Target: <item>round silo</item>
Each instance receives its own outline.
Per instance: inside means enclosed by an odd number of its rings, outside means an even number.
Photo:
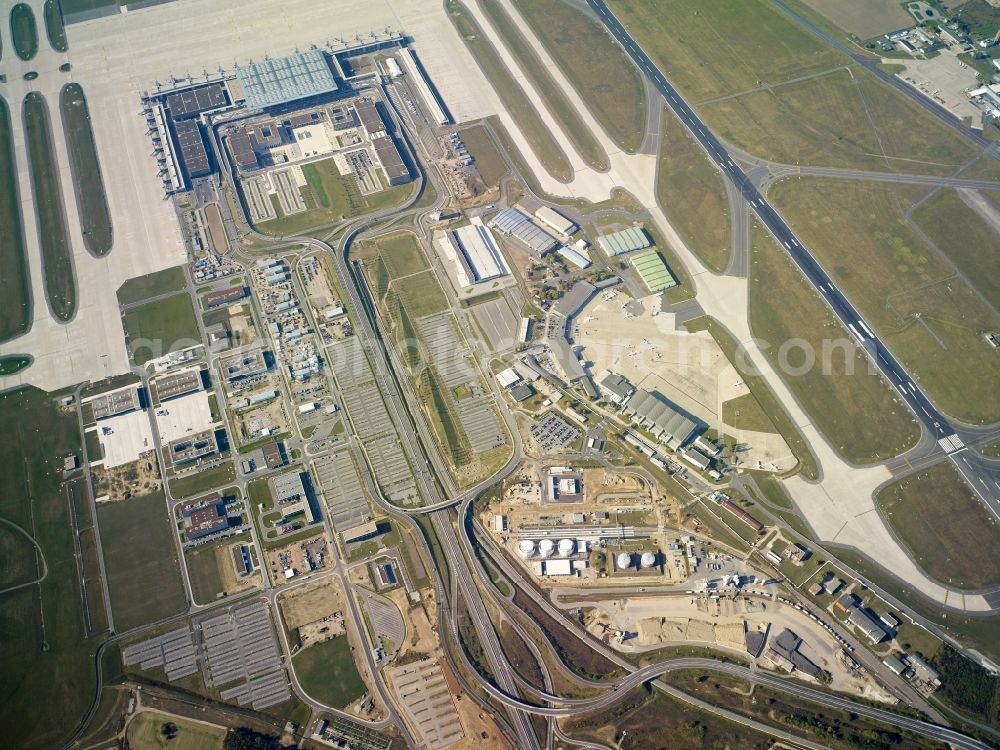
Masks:
[[[656,563],[656,553],[649,551],[647,551],[642,553],[640,560],[640,567],[645,569],[652,568]]]
[[[632,567],[632,555],[627,552],[620,552],[616,559],[616,564],[618,569],[627,569]]]
[[[518,547],[518,551],[521,557],[526,559],[532,556],[535,551],[535,542],[531,540],[526,539],[519,542]]]
[[[576,548],[576,545],[574,541],[570,539],[563,539],[558,542],[558,552],[561,557],[568,557],[574,553]]]
[[[538,545],[538,552],[541,557],[549,557],[553,552],[555,548],[555,544],[549,539],[542,539]]]

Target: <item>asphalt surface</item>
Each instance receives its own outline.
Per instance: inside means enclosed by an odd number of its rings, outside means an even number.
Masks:
[[[701,120],[602,0],[587,0],[589,5],[637,66],[660,92],[668,105],[719,168],[732,182],[761,222],[776,239],[877,366],[889,383],[933,437],[993,516],[1000,521],[1000,470],[968,449],[955,426],[939,412],[920,387],[874,332],[806,247],[802,245],[789,226],[763,196],[723,145]],[[931,107],[924,106],[936,116],[941,115]]]

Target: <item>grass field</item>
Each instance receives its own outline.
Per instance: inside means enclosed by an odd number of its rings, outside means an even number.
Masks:
[[[9,18],[10,22],[11,39],[16,53],[21,59],[27,61],[34,58],[38,50],[38,39],[37,26],[33,11],[29,5],[23,2],[15,4],[10,12]]]
[[[27,330],[31,316],[31,300],[29,276],[21,217],[16,167],[14,156],[9,109],[6,102],[0,96],[0,264],[5,270],[0,276],[0,295],[7,301],[0,308],[0,342],[15,337]]]
[[[944,124],[928,118],[919,107],[861,69],[839,70],[817,78],[760,91],[701,107],[701,114],[717,135],[758,156],[779,162],[940,175],[950,174],[975,155],[974,148]]]
[[[120,305],[128,305],[143,301],[148,298],[169,292],[184,290],[186,282],[183,266],[175,266],[161,271],[127,280],[117,291],[117,297]]]
[[[656,180],[656,195],[658,203],[689,248],[713,271],[720,273],[726,269],[730,259],[730,231],[728,202],[722,177],[696,141],[669,110],[665,110],[662,119],[662,129]]]
[[[703,711],[655,690],[650,694],[641,688],[628,693],[613,709],[571,720],[564,730],[567,734],[576,739],[625,748],[660,748],[667,747],[700,748],[707,750],[738,748],[742,750],[766,750],[774,744],[767,735],[728,721],[708,711]],[[614,738],[626,737],[619,745]],[[670,738],[670,745],[664,743],[664,738]]]
[[[31,294],[19,200],[19,196],[10,125],[9,109],[5,101],[0,97],[0,264],[6,271],[0,275],[0,293],[7,302],[0,309],[0,342],[15,337],[27,330],[31,316]]]
[[[43,10],[47,36],[50,44],[55,51],[59,52],[66,52],[68,47],[59,0],[45,0]]]
[[[815,459],[803,437],[764,379],[742,364],[739,353],[739,342],[714,319],[707,315],[687,323],[686,328],[691,332],[706,330],[711,334],[750,390],[764,413],[768,415],[777,433],[781,435],[798,461],[798,470],[808,479],[818,479],[819,473]]]
[[[760,83],[773,84],[835,67],[847,61],[841,54],[825,46],[812,35],[804,32],[766,0],[714,0],[710,4],[694,0],[672,0],[668,14],[657,0],[611,0],[609,6],[650,56],[657,61],[669,79],[692,101],[750,90]]]
[[[645,134],[646,116],[646,101],[642,78],[627,56],[602,25],[569,4],[558,0],[515,0],[514,5],[531,26],[565,76],[572,83],[591,112],[614,142],[627,152],[634,153],[641,145]],[[580,65],[581,50],[587,50],[587,64]]]
[[[274,235],[287,235],[299,233],[315,228],[340,222],[347,219],[401,205],[414,194],[415,186],[413,182],[392,186],[366,196],[361,194],[353,177],[340,175],[332,158],[303,165],[302,170],[308,184],[308,189],[303,189],[307,207],[306,211],[288,216],[281,216],[279,208],[279,217],[256,225],[259,231]]]
[[[43,549],[49,576],[41,583],[4,596],[0,617],[0,660],[4,675],[0,682],[0,734],[6,747],[48,748],[60,745],[87,709],[95,689],[92,656],[97,641],[86,639],[77,565],[74,558],[73,529],[66,487],[62,480],[62,456],[80,451],[80,438],[75,414],[59,412],[49,395],[32,387],[0,394],[0,455],[4,456],[5,468],[0,474],[0,516],[28,530]],[[84,502],[83,486],[78,481],[72,485],[79,500]]]
[[[232,461],[227,461],[218,466],[169,480],[170,493],[176,498],[185,498],[224,486],[235,480],[235,469]]]
[[[751,392],[740,397],[723,402],[722,409],[722,418],[725,423],[737,429],[765,432],[776,432],[772,421]]]
[[[423,316],[442,311],[448,308],[448,302],[434,272],[429,270],[393,280],[389,289],[397,295],[412,320]]]
[[[211,543],[185,550],[185,562],[194,600],[199,604],[209,604],[216,600],[219,593],[224,591],[223,584],[217,561],[216,550],[216,545]]]
[[[135,363],[140,366],[151,359],[200,342],[201,338],[191,298],[187,293],[178,293],[153,302],[142,304],[123,313],[122,318],[127,342]]]
[[[378,253],[382,258],[390,277],[394,279],[427,270],[430,266],[424,253],[415,235],[410,232],[401,232],[380,237],[376,241]]]
[[[856,346],[848,333],[769,234],[755,225],[750,270],[750,321],[754,335],[768,343],[765,354],[778,370],[815,425],[845,459],[853,463],[869,463],[897,455],[916,443],[920,431],[910,412],[880,375],[870,370],[868,357]],[[798,375],[780,366],[780,349],[784,342],[800,340],[816,354],[817,365]],[[830,352],[830,357],[823,357],[824,347]],[[788,362],[801,365],[789,355]],[[830,365],[822,366],[824,358]]]
[[[25,97],[23,104],[23,118],[32,176],[31,180],[38,223],[46,292],[51,309],[59,320],[68,321],[75,315],[77,301],[72,252],[67,231],[60,179],[46,101],[40,93],[32,92]]]
[[[98,518],[116,631],[121,632],[182,611],[186,603],[174,539],[174,533],[162,492],[98,507]]]
[[[222,750],[227,730],[222,727],[212,727],[175,717],[163,715],[148,711],[144,711],[135,715],[129,723],[126,735],[128,746],[134,750]],[[163,732],[163,728],[168,722],[174,726],[176,732],[168,739]]]
[[[806,4],[846,31],[863,40],[912,25],[914,19],[904,9],[898,0],[803,0]]]
[[[416,388],[418,399],[425,408],[425,412],[432,427],[437,441],[453,467],[462,467],[471,460],[471,449],[467,438],[444,392],[434,368],[426,366],[416,379]]]
[[[994,552],[1000,548],[1000,529],[952,465],[946,461],[917,474],[902,479],[878,492],[877,502],[896,534],[927,573],[940,581],[962,588],[980,588],[1000,583],[1000,560]]]
[[[798,698],[786,692],[757,686],[753,687],[743,680],[716,672],[697,670],[686,670],[670,674],[670,683],[684,692],[766,724],[821,743],[832,750],[854,750],[861,747],[878,748],[898,747],[915,748],[929,748],[935,746],[920,737],[860,716],[853,712],[842,711]]]
[[[312,698],[335,708],[343,708],[366,693],[366,687],[356,667],[350,644],[344,635],[330,640],[310,646],[293,657],[292,664],[296,675],[306,693]]]
[[[487,186],[498,186],[502,178],[508,174],[508,168],[486,128],[478,124],[460,131],[461,137],[468,151],[474,158],[476,167]]]
[[[553,177],[562,182],[569,182],[573,176],[573,170],[564,152],[542,121],[535,106],[508,69],[489,40],[461,4],[452,0],[446,0],[446,8],[452,22],[481,69],[488,82],[493,86],[504,105],[518,125],[541,164]]]
[[[954,190],[941,190],[914,212],[913,219],[920,228],[940,250],[946,254],[968,281],[974,287],[995,307],[1000,309],[1000,237],[970,208],[965,204]],[[949,231],[949,227],[961,227],[961,232]]]
[[[0,357],[0,376],[6,376],[14,374],[22,370],[31,365],[33,358],[26,355],[12,355]]]
[[[543,63],[535,50],[497,0],[478,0],[480,6],[488,16],[513,57],[542,96],[544,104],[586,164],[597,171],[608,171],[610,164],[607,154]]]
[[[103,256],[111,250],[113,238],[111,220],[91,125],[91,119],[85,95],[80,84],[72,83],[64,86],[60,95],[60,104],[78,205],[84,241],[89,251],[98,256]]]
[[[1000,320],[926,243],[903,217],[902,212],[922,197],[925,188],[819,179],[781,180],[770,191],[775,204],[871,326],[914,375],[938,407],[951,416],[973,424],[1000,420],[1000,401],[994,397],[1000,390],[1000,358],[981,335],[984,330],[1000,330]]]

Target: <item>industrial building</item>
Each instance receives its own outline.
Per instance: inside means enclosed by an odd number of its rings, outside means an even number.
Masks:
[[[874,645],[880,643],[888,637],[888,635],[880,623],[866,610],[858,606],[854,606],[848,611],[847,622],[861,631]]]
[[[390,185],[404,184],[410,180],[410,173],[393,139],[388,135],[383,135],[372,139],[371,143],[378,161],[382,169],[386,182]]]
[[[227,287],[226,289],[209,292],[202,296],[202,301],[207,309],[210,309],[228,304],[246,297],[247,293],[246,287],[241,284],[240,285]]]
[[[206,537],[229,528],[229,520],[225,510],[225,504],[222,497],[217,493],[210,496],[183,504],[181,508],[184,534],[188,542]]]
[[[571,236],[579,229],[578,225],[573,222],[559,212],[547,206],[543,206],[535,211],[535,218],[552,230],[567,238]]]
[[[615,256],[634,251],[647,248],[652,244],[647,234],[642,227],[631,227],[610,234],[598,236],[597,241],[605,253],[609,256]]]
[[[378,528],[375,521],[369,521],[362,524],[352,527],[346,529],[341,532],[341,538],[345,544],[364,540],[378,535]]]
[[[635,387],[623,376],[617,373],[609,372],[599,383],[601,390],[605,392],[610,401],[618,405],[624,405],[635,391]]]
[[[552,306],[552,312],[567,319],[574,317],[591,299],[598,292],[598,287],[587,281],[580,280],[576,282],[570,290]]]
[[[689,440],[698,428],[698,424],[659,392],[649,392],[641,389],[635,391],[624,407],[624,412],[641,426],[649,430],[658,440],[674,447],[679,447]]]
[[[489,222],[489,226],[499,232],[504,236],[518,241],[536,255],[541,256],[555,249],[560,243],[536,224],[525,214],[516,208],[507,208],[502,210]]]
[[[510,270],[498,246],[491,233],[478,217],[474,217],[470,225],[459,228],[448,233],[449,240],[457,251],[457,255],[469,281],[465,286],[490,280],[508,275]]]
[[[585,269],[591,265],[591,260],[582,253],[564,245],[560,245],[556,252],[566,260],[580,269]]]
[[[94,398],[90,402],[94,417],[97,421],[133,411],[139,408],[141,403],[138,385],[134,385],[126,388],[110,392]]]
[[[338,88],[332,70],[325,54],[320,50],[309,50],[278,58],[269,58],[236,68],[236,76],[243,90],[247,107],[253,109],[266,108],[334,91]]]
[[[220,360],[220,366],[227,381],[231,382],[265,373],[269,369],[264,350],[257,350],[242,353]]]
[[[764,525],[751,515],[728,499],[725,499],[722,504],[722,507],[735,516],[745,524],[759,533],[764,529]]]
[[[214,430],[210,429],[193,435],[183,437],[168,443],[168,455],[172,465],[176,466],[194,461],[216,453],[218,449],[218,445]]]
[[[300,513],[304,514],[308,523],[315,523],[315,517],[299,471],[291,471],[271,478],[269,481],[275,505],[282,514],[283,519]]]
[[[161,402],[203,389],[202,388],[201,368],[194,367],[174,374],[158,378],[155,382],[156,395]]]
[[[631,263],[638,273],[640,277],[651,293],[656,293],[677,286],[677,282],[660,255],[654,248],[631,257]]]

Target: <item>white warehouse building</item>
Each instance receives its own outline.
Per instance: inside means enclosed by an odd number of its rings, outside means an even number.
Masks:
[[[534,215],[537,220],[551,229],[568,238],[578,230],[579,226],[559,212],[548,206],[543,206],[535,211]]]
[[[479,283],[508,275],[510,270],[492,234],[478,217],[474,217],[471,224],[449,232],[449,236],[466,271],[470,284]]]

